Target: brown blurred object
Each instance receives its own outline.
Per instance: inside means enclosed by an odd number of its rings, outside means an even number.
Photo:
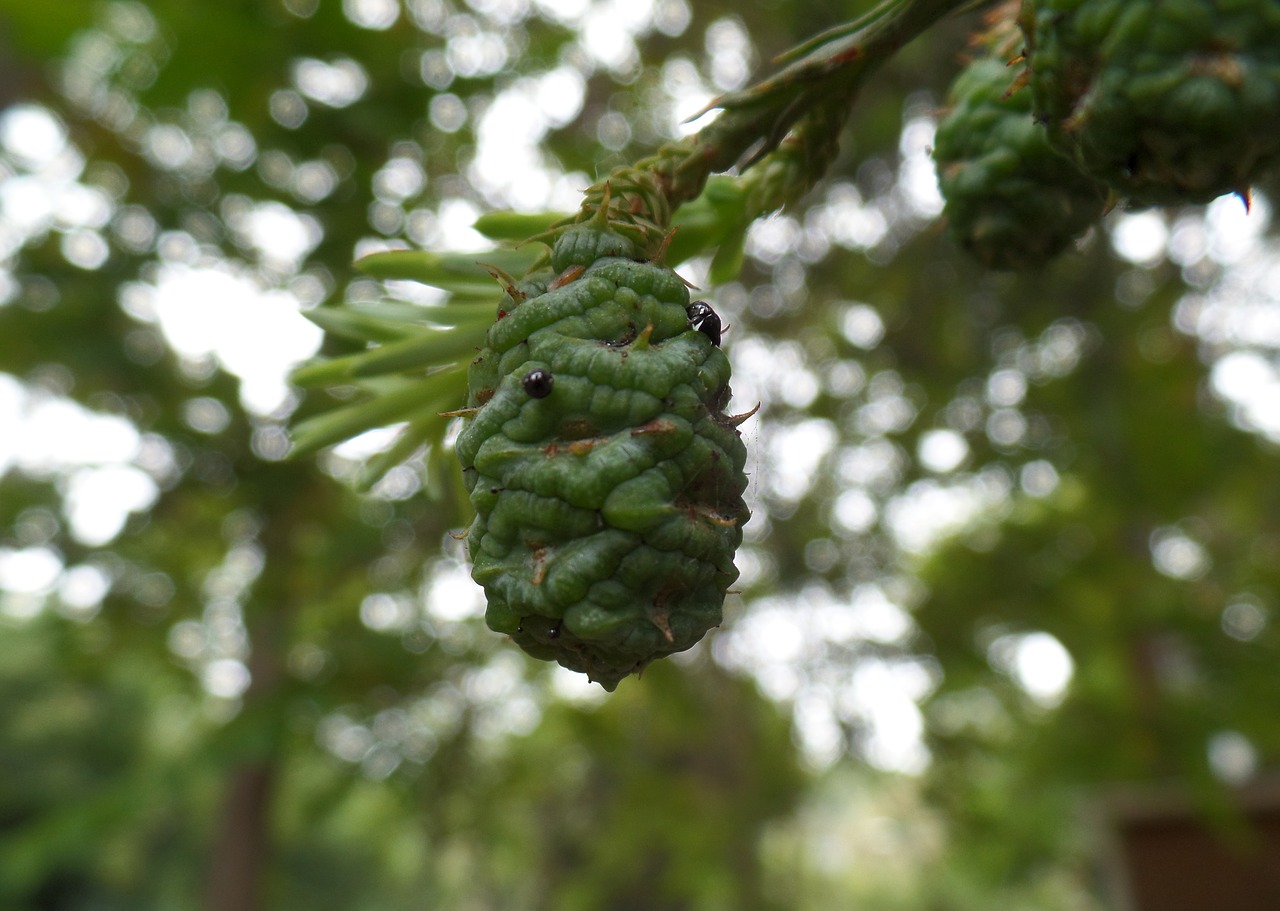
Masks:
[[[1277,911],[1280,907],[1280,776],[1271,776],[1236,790],[1220,821],[1211,820],[1184,790],[1118,792],[1105,800],[1101,808],[1111,845],[1106,876],[1115,911]]]

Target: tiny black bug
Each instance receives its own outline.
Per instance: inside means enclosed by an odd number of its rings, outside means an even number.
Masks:
[[[546,398],[552,391],[554,384],[554,378],[552,372],[542,369],[536,369],[531,371],[523,377],[522,384],[524,391],[531,397],[537,399]]]
[[[686,310],[691,325],[708,337],[714,345],[719,346],[721,342],[722,323],[720,318],[708,303],[701,301],[695,301],[688,306]]]

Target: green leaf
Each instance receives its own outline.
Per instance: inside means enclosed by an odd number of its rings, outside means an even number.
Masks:
[[[709,272],[710,281],[717,285],[734,280],[742,268],[745,254],[745,239],[750,222],[740,224],[723,239],[713,259]]]
[[[486,326],[494,321],[501,296],[494,287],[481,296],[451,295],[445,303],[430,305],[415,304],[389,300],[366,304],[322,307],[303,312],[305,317],[332,335],[364,342],[392,342],[421,335],[441,327],[455,327],[473,330],[476,325]]]
[[[329,334],[358,341],[375,342],[390,342],[418,335],[429,330],[420,323],[397,317],[392,318],[349,307],[320,307],[305,312],[304,316]]]
[[[495,279],[489,270],[492,266],[516,277],[529,270],[545,253],[545,249],[537,244],[526,247],[497,249],[478,253],[437,253],[407,250],[379,252],[363,257],[354,265],[368,276],[385,280],[410,280],[462,294],[477,294],[477,288],[494,288]]]
[[[355,379],[442,366],[471,358],[483,342],[485,331],[492,320],[487,319],[446,330],[424,330],[420,333],[365,351],[337,358],[318,361],[304,365],[294,372],[291,378],[294,383],[308,387],[341,384]]]
[[[668,247],[666,261],[670,266],[686,261],[720,245],[736,231],[740,231],[746,219],[746,194],[739,179],[717,175],[709,180],[703,192],[695,199],[681,206],[674,214],[672,222],[676,230]]]
[[[289,457],[297,458],[314,452],[324,447],[342,442],[368,430],[404,421],[429,411],[437,414],[461,403],[465,397],[465,378],[461,369],[439,371],[426,378],[413,380],[398,380],[363,386],[372,396],[300,422],[292,429],[293,443]]]
[[[430,446],[431,450],[427,455],[428,464],[438,459],[440,447],[449,420],[440,416],[440,404],[434,400],[430,406],[408,418],[408,423],[389,448],[370,457],[365,463],[359,482],[360,489],[368,490],[388,472],[408,459],[422,446]],[[428,471],[427,490],[432,499],[439,499],[445,490],[444,485],[431,483],[440,480],[431,476],[440,473]]]
[[[483,214],[472,224],[474,229],[492,241],[519,242],[546,232],[550,226],[569,217],[563,213],[522,213],[507,211],[496,211]]]

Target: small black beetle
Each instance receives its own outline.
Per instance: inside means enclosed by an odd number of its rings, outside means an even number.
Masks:
[[[722,323],[720,318],[708,303],[704,301],[695,301],[686,308],[687,315],[692,326],[707,336],[714,345],[719,346],[721,342]]]
[[[524,391],[531,397],[537,399],[546,398],[552,391],[554,384],[554,378],[552,372],[542,369],[535,369],[526,374],[521,381]]]

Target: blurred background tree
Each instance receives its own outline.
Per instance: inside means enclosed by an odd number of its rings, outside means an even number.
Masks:
[[[704,259],[684,267],[725,320],[737,402],[763,405],[748,429],[753,513],[725,626],[692,652],[655,666],[608,698],[575,675],[531,661],[482,627],[482,604],[451,532],[465,522],[418,457],[362,490],[361,462],[393,439],[377,431],[306,461],[287,461],[286,422],[324,405],[289,388],[288,371],[316,353],[348,351],[299,315],[315,308],[392,296],[429,305],[430,292],[358,276],[352,259],[388,247],[485,250],[471,223],[489,209],[572,210],[589,182],[689,128],[681,122],[804,37],[863,11],[859,3],[516,0],[259,0],[210,6],[183,0],[0,0],[0,906],[22,909],[795,908],[1105,908],[1095,872],[1107,849],[1090,810],[1114,785],[1186,781],[1205,807],[1276,762],[1280,725],[1272,708],[1277,650],[1280,288],[1267,187],[1196,208],[1114,212],[1073,251],[1034,274],[993,273],[968,260],[940,228],[932,130],[978,14],[949,19],[903,50],[863,91],[830,175],[799,204],[750,228],[740,277],[710,288]]]

